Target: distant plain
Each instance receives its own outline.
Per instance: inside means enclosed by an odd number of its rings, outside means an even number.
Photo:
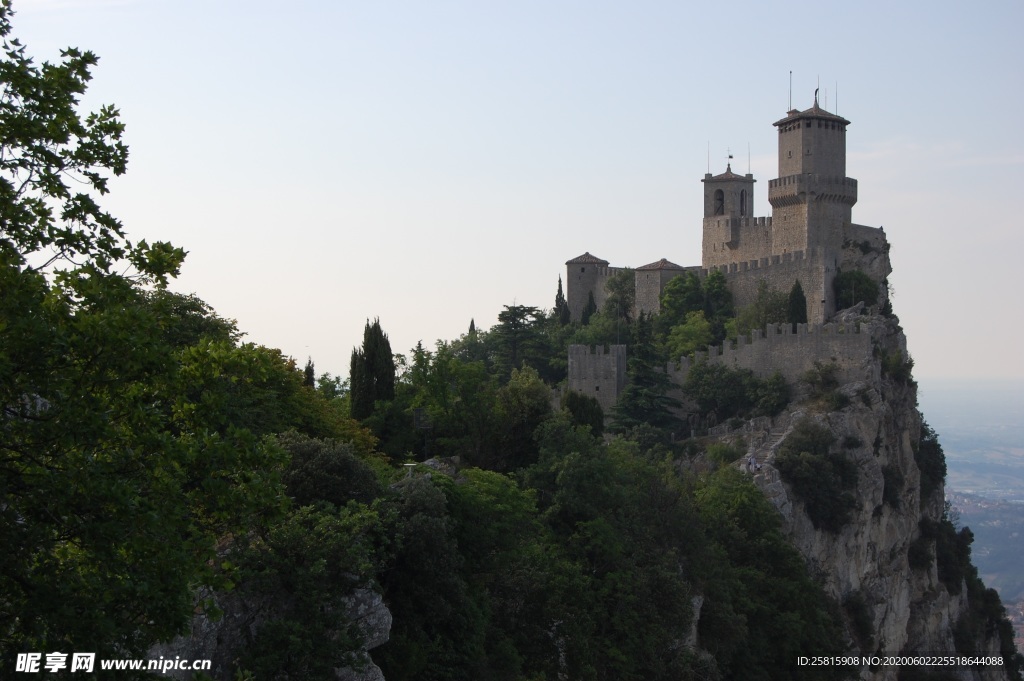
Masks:
[[[975,537],[972,552],[973,558],[986,585],[998,589],[1005,604],[1024,600],[1024,382],[943,380],[920,380],[919,405],[926,420],[935,430],[944,449],[947,463],[946,497],[959,517],[959,525],[970,527]]]

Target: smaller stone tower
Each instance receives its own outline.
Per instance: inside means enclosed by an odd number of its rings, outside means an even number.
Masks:
[[[587,304],[591,292],[593,292],[598,310],[602,306],[607,296],[604,285],[610,274],[609,262],[605,260],[587,252],[566,262],[566,298],[572,321],[580,321],[583,310]]]
[[[753,210],[754,186],[755,181],[752,174],[740,175],[733,172],[729,163],[725,172],[714,176],[709,173],[701,180],[704,185],[704,207],[702,261],[705,267],[727,264],[751,257],[758,257],[756,253],[763,249],[762,239],[752,238],[748,232],[752,223],[751,218]]]

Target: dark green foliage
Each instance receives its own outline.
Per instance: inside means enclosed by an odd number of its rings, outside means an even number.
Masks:
[[[870,654],[874,647],[874,627],[871,612],[861,592],[855,591],[847,595],[843,600],[842,605],[850,623],[852,632],[862,653]]]
[[[310,681],[331,677],[334,669],[351,665],[361,645],[361,635],[345,606],[347,598],[380,567],[385,556],[391,520],[378,509],[352,502],[338,510],[329,505],[303,507],[296,510],[283,520],[269,527],[261,536],[248,538],[248,545],[234,554],[240,565],[244,597],[274,604],[265,611],[266,618],[256,631],[251,644],[240,656],[240,664],[261,678],[283,678]]]
[[[304,369],[303,385],[310,388],[315,388],[316,384],[315,375],[315,370],[313,362],[311,358],[307,358],[307,363]]]
[[[10,2],[0,2],[0,82],[0,393],[0,655],[6,676],[18,651],[93,651],[100,657],[142,657],[154,642],[177,634],[193,614],[193,588],[224,586],[228,581],[215,559],[215,542],[226,533],[245,532],[254,516],[279,514],[280,487],[274,472],[282,463],[280,450],[234,420],[233,399],[252,383],[236,374],[236,385],[214,380],[201,396],[192,391],[193,379],[217,377],[235,355],[233,323],[205,315],[210,309],[199,301],[162,292],[183,261],[184,251],[164,243],[128,242],[120,223],[97,204],[110,176],[123,174],[127,157],[117,110],[110,105],[88,115],[78,111],[97,57],[76,49],[64,50],[57,62],[37,64],[11,35]]]
[[[902,384],[912,383],[912,371],[914,364],[913,359],[909,357],[905,357],[901,351],[897,350],[891,353],[883,352],[881,356],[881,367],[882,375],[890,378],[896,382]]]
[[[581,313],[581,323],[585,326],[590,322],[592,315],[598,311],[598,308],[594,298],[593,291],[588,292],[588,300]]]
[[[540,337],[543,318],[539,309],[531,306],[514,305],[510,306],[506,305],[498,317],[498,323],[494,331],[497,341],[495,365],[500,376],[509,377],[513,369],[518,369],[526,361],[532,366],[540,365],[536,355],[541,346]]]
[[[796,280],[789,294],[787,304],[787,321],[795,327],[796,324],[807,323],[807,303],[806,298],[799,280]]]
[[[816,528],[837,534],[849,520],[857,501],[852,491],[856,486],[858,476],[855,465],[840,453],[829,453],[834,437],[828,429],[809,420],[799,422],[783,443],[775,462],[784,481],[791,486],[796,496],[804,502],[808,515]]]
[[[787,303],[787,296],[779,291],[770,288],[766,280],[761,280],[758,284],[758,289],[754,302],[738,311],[736,319],[737,334],[744,335],[755,329],[764,330],[769,323],[783,323],[788,320]]]
[[[754,386],[754,416],[775,416],[782,412],[791,400],[791,390],[781,373],[775,372],[765,380],[757,380]]]
[[[373,469],[358,456],[350,443],[317,439],[291,432],[277,436],[276,441],[290,456],[289,463],[282,477],[289,495],[299,507],[323,501],[342,508],[351,499],[367,505],[380,495],[383,490]]]
[[[668,375],[656,365],[657,359],[653,345],[653,331],[651,319],[642,313],[634,326],[634,337],[627,363],[628,383],[612,410],[612,432],[624,432],[642,424],[647,424],[665,433],[671,432],[682,425],[673,410],[679,407],[678,401],[667,395],[672,386]]]
[[[705,301],[705,316],[710,320],[722,320],[732,317],[734,313],[732,295],[728,288],[724,274],[718,270],[713,270],[704,281]]]
[[[662,334],[666,334],[673,327],[685,322],[688,314],[696,312],[705,312],[705,294],[699,278],[693,271],[686,274],[674,277],[665,287],[661,295],[659,303],[659,315],[656,323],[658,331]]]
[[[378,318],[371,325],[368,320],[365,327],[362,347],[353,349],[350,364],[350,406],[352,419],[364,420],[374,412],[375,402],[393,400],[395,396],[395,368],[393,355],[388,337],[382,330]]]
[[[739,460],[744,454],[744,450],[736,446],[722,443],[713,443],[707,447],[707,456],[709,460],[720,465],[725,465]]]
[[[748,478],[731,466],[718,470],[697,494],[702,520],[717,555],[698,568],[706,577],[699,631],[702,646],[713,654],[726,679],[829,679],[846,677],[850,671],[839,667],[811,669],[796,665],[797,656],[820,650],[822,654],[840,654],[846,651],[837,608],[808,576],[804,559],[786,540],[779,526],[779,516]]]
[[[921,431],[918,443],[914,451],[914,459],[920,471],[920,498],[923,505],[942,487],[946,474],[946,464],[944,454],[936,433],[927,423],[922,422]]]
[[[571,311],[563,293],[563,289],[561,276],[558,277],[558,285],[553,313],[555,318],[561,326],[567,325],[571,320]]]
[[[513,371],[509,382],[497,390],[496,401],[495,427],[500,434],[495,447],[480,460],[488,469],[507,472],[519,469],[534,463],[537,458],[538,450],[532,434],[536,429],[551,413],[551,391],[543,382],[536,371],[528,367]]]
[[[876,304],[879,294],[879,285],[869,276],[860,270],[851,270],[844,272],[839,272],[833,281],[833,286],[836,298],[836,309],[841,310],[854,306],[859,302],[864,302],[865,306],[871,306]]]
[[[933,559],[931,547],[932,541],[926,537],[922,536],[912,541],[908,548],[908,558],[909,566],[915,570],[926,570],[931,566]]]
[[[611,318],[626,324],[633,323],[633,311],[635,304],[635,271],[627,267],[610,276],[605,284],[607,295],[602,311]]]
[[[746,413],[753,407],[753,400],[749,388],[755,378],[750,370],[735,370],[720,364],[705,362],[700,362],[691,368],[684,388],[687,394],[696,401],[702,413],[715,413],[720,421],[735,414]]]
[[[575,425],[589,426],[594,435],[602,435],[604,427],[604,415],[600,404],[595,398],[584,395],[576,391],[568,390],[562,395],[561,406],[569,412]]]
[[[484,656],[485,616],[480,603],[473,598],[465,576],[465,559],[459,551],[455,523],[448,513],[446,495],[427,477],[415,476],[405,480],[397,487],[398,547],[393,561],[380,576],[382,587],[394,619],[389,642],[374,651],[374,658],[390,681],[421,679],[472,679]]]

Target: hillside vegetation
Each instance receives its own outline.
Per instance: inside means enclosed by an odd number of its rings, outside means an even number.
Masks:
[[[396,356],[379,321],[369,323],[346,380],[297,365],[278,350],[241,342],[242,332],[199,299],[167,290],[186,254],[168,243],[131,242],[121,224],[98,205],[110,176],[124,173],[127,157],[115,108],[83,116],[77,106],[97,58],[69,49],[58,64],[34,64],[10,35],[10,4],[0,1],[3,94],[0,103],[0,406],[0,667],[9,672],[18,653],[94,651],[100,659],[148,656],[155,645],[208,623],[238,624],[235,638],[218,641],[212,675],[219,679],[324,679],[378,665],[389,681],[480,679],[816,679],[849,676],[847,669],[797,666],[797,655],[843,654],[855,644],[857,607],[831,599],[782,531],[780,516],[734,462],[746,451],[683,429],[663,371],[665,357],[734,335],[737,320],[786,321],[795,313],[768,290],[756,309],[736,311],[720,277],[672,286],[663,316],[632,318],[627,286],[581,324],[568,324],[560,287],[552,311],[517,305],[503,307],[497,326]],[[790,385],[744,372],[696,371],[685,396],[699,413],[723,420],[777,416],[790,401]],[[589,397],[551,392],[565,379],[568,343],[607,343],[615,339],[630,343],[630,388],[609,416]],[[354,597],[379,591],[393,619],[386,641],[366,655],[367,631],[351,613]],[[946,567],[970,575],[967,536],[933,527]],[[966,645],[1000,613],[990,598],[962,634]],[[834,477],[841,497],[849,478],[846,470],[799,459],[797,464]],[[824,522],[845,523],[841,504]],[[820,457],[817,440],[805,448]]]

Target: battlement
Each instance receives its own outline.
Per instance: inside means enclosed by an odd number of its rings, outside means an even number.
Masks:
[[[706,277],[711,272],[720,271],[724,274],[743,272],[750,270],[764,269],[772,266],[805,261],[805,251],[796,251],[791,253],[787,253],[746,261],[725,264],[702,270],[702,276]],[[813,256],[818,249],[812,249]]]
[[[597,399],[606,414],[610,411],[626,384],[626,345],[598,346],[594,348],[587,345],[570,345],[568,352],[568,389],[573,390]]]
[[[813,195],[816,201],[831,201],[853,206],[857,200],[858,188],[856,180],[848,177],[827,176],[805,173],[776,178],[769,181],[769,201],[773,208],[801,203],[808,194]]]
[[[730,217],[714,216],[716,217],[705,218],[705,222],[713,221],[715,227],[738,227],[742,228],[757,227],[772,227],[772,217],[768,216],[756,217]]]
[[[682,357],[675,366],[670,365],[667,370],[677,384],[683,384],[692,366],[700,362],[712,362],[738,369],[749,369],[762,379],[778,372],[790,383],[796,382],[818,362],[837,364],[841,381],[863,380],[878,368],[872,361],[872,347],[870,335],[855,324],[830,324],[798,324],[794,332],[790,324],[769,324],[764,331],[754,329],[749,338],[744,336],[737,339],[736,343],[726,342],[721,347],[709,346],[708,350],[695,352],[693,359]]]

